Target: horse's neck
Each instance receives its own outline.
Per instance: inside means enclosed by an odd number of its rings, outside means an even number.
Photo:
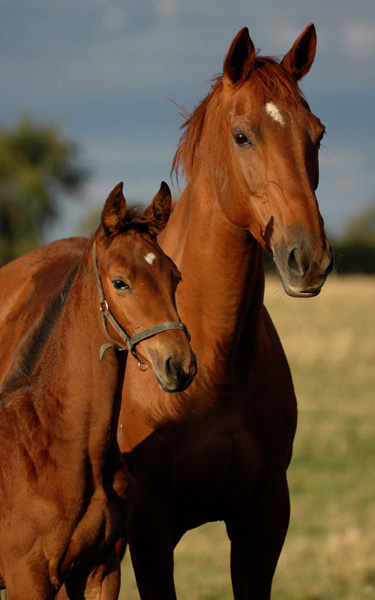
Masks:
[[[35,397],[35,407],[43,428],[52,428],[58,438],[72,444],[72,452],[76,448],[90,456],[91,464],[101,465],[104,450],[107,446],[109,433],[117,426],[116,418],[118,409],[115,399],[118,382],[118,363],[113,350],[107,351],[103,360],[99,362],[99,348],[107,340],[101,326],[99,312],[99,300],[92,273],[84,274],[85,269],[80,266],[62,311],[50,335],[33,376],[33,387],[38,390],[38,397]]]
[[[263,261],[260,248],[247,231],[229,223],[218,204],[209,181],[193,181],[184,191],[174,209],[167,226],[158,238],[161,247],[174,261],[182,273],[182,280],[178,286],[176,296],[177,307],[181,318],[190,331],[192,347],[197,356],[198,374],[187,390],[179,394],[168,394],[158,389],[151,374],[144,378],[140,377],[133,363],[128,362],[124,384],[122,409],[118,438],[122,452],[130,451],[150,434],[158,423],[170,418],[179,420],[192,410],[194,412],[206,406],[215,406],[218,400],[226,396],[229,388],[238,380],[245,380],[246,372],[243,368],[243,357],[251,361],[251,353],[256,352],[263,307],[264,275]]]
[[[264,281],[263,261],[260,247],[246,230],[231,224],[224,215],[215,197],[213,188],[207,180],[198,177],[196,181],[188,185],[176,206],[169,225],[161,236],[160,241],[163,248],[177,264],[182,274],[182,280],[177,290],[177,305],[182,320],[186,322],[192,334],[192,344],[198,355],[198,364],[210,367],[210,363],[219,360],[227,363],[235,354],[243,334],[254,339],[259,335],[259,326],[263,303]]]

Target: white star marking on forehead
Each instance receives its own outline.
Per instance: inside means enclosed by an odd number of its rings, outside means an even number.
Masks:
[[[152,265],[154,260],[155,260],[156,256],[151,252],[144,256],[145,261],[151,265]]]
[[[265,104],[266,112],[276,121],[282,125],[286,124],[279,110],[273,102],[269,102]]]

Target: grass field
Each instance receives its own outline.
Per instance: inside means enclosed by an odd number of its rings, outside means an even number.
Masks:
[[[330,277],[320,296],[314,299],[299,300],[286,297],[277,279],[267,281],[266,304],[277,327],[292,369],[299,405],[299,422],[293,459],[289,472],[292,508],[291,524],[274,580],[273,600],[363,600],[375,598],[375,277]],[[229,546],[222,523],[210,524],[188,533],[177,548],[175,573],[179,598],[193,600],[229,600],[232,596],[229,573]],[[136,600],[138,596],[128,558],[123,567],[122,600]]]

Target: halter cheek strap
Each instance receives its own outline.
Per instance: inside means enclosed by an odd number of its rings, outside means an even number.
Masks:
[[[97,287],[102,325],[111,342],[102,345],[100,349],[99,356],[100,360],[102,360],[105,352],[108,348],[113,347],[120,351],[126,350],[126,348],[119,346],[118,342],[112,338],[108,331],[107,322],[108,321],[124,342],[132,355],[137,359],[140,370],[148,370],[141,368],[142,364],[135,351],[135,346],[140,342],[162,332],[173,329],[178,329],[184,331],[190,342],[190,334],[186,326],[181,322],[174,321],[166,322],[153,326],[136,334],[133,336],[129,336],[117,321],[111,312],[105,297],[97,265],[96,252],[96,243],[94,240],[93,245],[93,269]]]

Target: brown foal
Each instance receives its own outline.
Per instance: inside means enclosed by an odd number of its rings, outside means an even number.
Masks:
[[[120,569],[115,544],[124,528],[133,494],[131,480],[119,450],[116,434],[124,368],[123,353],[116,353],[109,345],[125,351],[129,345],[143,367],[151,365],[161,387],[168,390],[185,389],[196,373],[195,358],[191,350],[185,328],[179,321],[174,298],[180,275],[174,264],[160,249],[154,237],[168,221],[171,200],[168,187],[164,184],[145,214],[127,208],[120,184],[109,196],[104,208],[100,227],[69,275],[16,371],[8,380],[0,397],[1,452],[0,471],[0,587],[6,587],[9,600],[52,599],[64,582],[70,599],[116,600],[119,591]]]

